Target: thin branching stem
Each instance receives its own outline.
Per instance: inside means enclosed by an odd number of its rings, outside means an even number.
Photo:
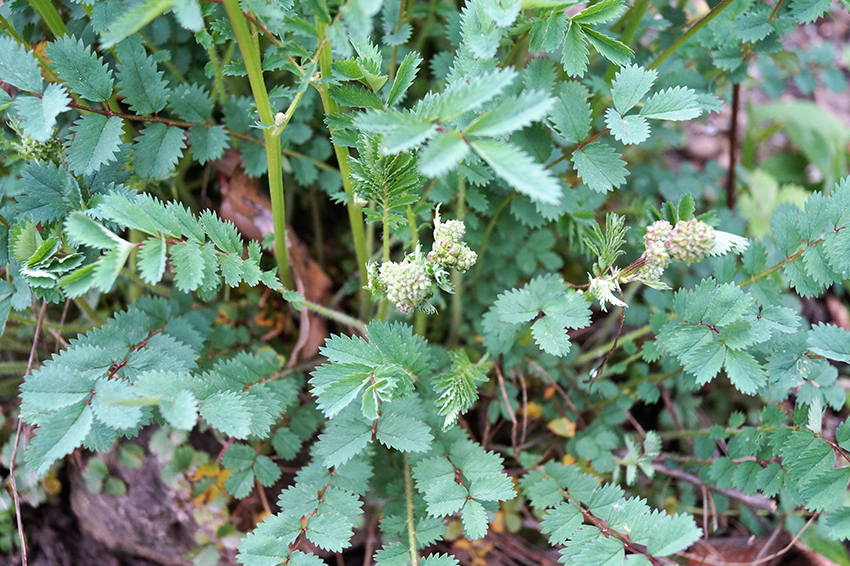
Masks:
[[[717,5],[711,11],[693,25],[681,36],[663,52],[646,68],[648,69],[656,69],[671,55],[676,51],[694,35],[710,22],[735,0],[723,0]]]
[[[419,556],[416,543],[416,534],[414,508],[415,508],[411,466],[408,455],[405,451],[403,454],[403,472],[405,491],[406,519],[411,566],[419,566]]]

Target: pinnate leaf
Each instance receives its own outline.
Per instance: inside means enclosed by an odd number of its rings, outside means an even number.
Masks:
[[[157,66],[153,58],[148,56],[138,35],[121,42],[116,48],[116,53],[121,63],[117,71],[118,86],[131,110],[138,114],[158,113],[164,108],[168,100],[168,91],[167,84],[163,79],[163,73],[157,70]]]
[[[28,92],[41,93],[43,82],[37,61],[25,48],[10,37],[3,35],[0,39],[0,80]]]
[[[691,119],[700,116],[702,112],[695,91],[681,86],[677,86],[657,93],[648,100],[640,111],[641,115],[648,118],[678,121]]]
[[[116,116],[108,117],[98,114],[89,114],[82,117],[76,121],[67,140],[68,144],[67,154],[69,168],[76,174],[89,174],[97,171],[104,165],[115,160],[115,155],[119,148],[123,131],[123,120]]]
[[[185,146],[183,129],[173,127],[169,127],[162,123],[152,123],[147,125],[141,135],[135,139],[133,150],[135,169],[136,174],[141,178],[162,179],[169,175],[180,158]]]
[[[17,96],[14,101],[14,108],[21,121],[24,134],[39,142],[46,142],[53,134],[53,129],[56,124],[56,119],[58,115],[68,110],[71,100],[61,85],[51,83],[45,90],[41,98],[33,96]]]
[[[62,36],[46,46],[45,53],[50,60],[50,64],[61,80],[75,93],[88,100],[95,102],[105,101],[111,97],[113,84],[112,72],[102,60],[86,45],[72,36]]]
[[[573,152],[572,160],[578,174],[589,187],[598,192],[606,192],[622,185],[625,181],[627,174],[624,161],[620,160],[620,156],[613,148],[601,143],[595,143]]]
[[[535,161],[525,152],[513,144],[499,141],[483,140],[469,143],[475,151],[493,170],[500,177],[516,190],[526,195],[534,201],[543,204],[556,204],[560,201],[561,189],[560,184],[545,170],[541,164]]]
[[[657,76],[656,70],[646,70],[642,67],[635,65],[626,65],[617,73],[612,83],[612,95],[615,108],[621,115],[625,114],[635,106],[646,94],[652,86]]]

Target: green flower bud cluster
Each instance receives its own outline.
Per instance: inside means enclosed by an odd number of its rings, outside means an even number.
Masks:
[[[445,222],[441,222],[438,209],[435,219],[434,237],[435,241],[432,250],[428,255],[428,260],[447,268],[455,268],[462,272],[466,271],[477,261],[477,254],[462,242],[462,238],[465,233],[465,226],[462,221],[452,220]]]
[[[476,261],[478,255],[461,242],[466,228],[461,221],[441,222],[438,209],[435,221],[434,237],[435,243],[431,252],[425,258],[418,245],[415,252],[409,254],[400,262],[369,263],[367,267],[368,281],[367,289],[379,297],[384,297],[393,302],[398,310],[404,313],[410,313],[416,309],[431,313],[436,311],[428,301],[432,294],[433,283],[451,294],[452,290],[448,269],[455,268],[461,271],[467,271]]]
[[[408,255],[401,263],[387,262],[380,266],[380,278],[386,289],[386,297],[395,304],[399,311],[407,314],[412,312],[431,295],[432,279],[425,261],[420,254]]]
[[[657,281],[670,261],[670,256],[665,244],[672,227],[670,223],[664,220],[660,220],[647,227],[644,239],[646,250],[643,256],[646,261],[641,273],[642,277],[649,281]]]
[[[29,160],[42,161],[50,161],[56,163],[60,160],[63,152],[63,148],[60,140],[54,136],[49,139],[45,142],[40,142],[33,139],[28,136],[21,135],[19,144],[15,144],[17,150],[22,157]]]
[[[666,245],[672,259],[689,264],[700,261],[708,256],[714,247],[715,239],[715,232],[712,227],[696,219],[692,219],[686,222],[680,220],[669,233]]]

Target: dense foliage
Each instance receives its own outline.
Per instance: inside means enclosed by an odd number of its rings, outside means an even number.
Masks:
[[[0,105],[5,119],[0,176],[0,365],[21,399],[2,430],[12,495],[0,494],[4,506],[38,505],[66,456],[81,450],[135,455],[146,444],[174,489],[189,487],[196,506],[219,501],[218,540],[234,536],[227,505],[269,488],[279,493],[276,510],[239,538],[238,561],[248,566],[323,564],[322,554],[344,552],[374,512],[380,517],[379,566],[458,564],[446,543],[492,536],[492,524],[559,551],[561,561],[576,565],[659,564],[682,558],[699,537],[723,534],[716,515],[731,515],[751,534],[783,529],[839,562],[850,563],[841,541],[850,537],[850,435],[842,377],[850,360],[850,331],[803,308],[824,297],[846,302],[850,272],[850,194],[845,135],[824,126],[824,112],[809,106],[767,106],[751,113],[742,161],[726,180],[716,162],[670,170],[670,151],[686,142],[681,125],[727,109],[756,66],[770,79],[815,76],[781,40],[833,8],[828,0],[686,2],[538,0],[413,1],[169,0],[18,0],[0,5]],[[788,139],[826,149],[785,149],[794,167],[760,164],[756,149],[764,119],[787,125]],[[119,495],[127,490],[97,455],[86,455],[85,485]],[[205,535],[194,550],[199,561],[218,558],[217,540]],[[318,297],[316,269],[331,278],[336,295]],[[236,194],[260,177],[271,194]],[[321,315],[334,329],[318,352],[305,344],[326,338]],[[824,74],[823,82],[845,89],[844,77]],[[11,514],[0,526],[9,536],[16,529]]]

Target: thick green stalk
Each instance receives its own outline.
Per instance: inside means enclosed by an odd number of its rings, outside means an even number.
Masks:
[[[459,332],[462,321],[463,293],[463,279],[460,272],[456,269],[452,269],[451,274],[451,279],[454,292],[452,296],[452,304],[450,328],[448,343],[451,346],[456,346],[459,338]],[[459,221],[464,221],[465,217],[465,180],[462,176],[458,176],[458,198],[456,210],[456,216]]]
[[[348,202],[347,207],[361,282],[364,287],[367,283],[367,275],[365,267],[368,260],[362,211],[361,207],[352,199]],[[316,21],[319,42],[322,46],[319,60],[321,77],[328,77],[332,76],[332,57],[331,46],[325,35],[326,24]],[[351,180],[351,169],[348,161],[349,151],[347,147],[334,144],[334,149],[342,179],[344,191],[350,196],[354,196],[353,186]],[[336,102],[329,95],[326,85],[316,82],[316,86],[320,93],[325,114],[332,114],[340,111]],[[363,291],[361,295],[361,305],[365,308],[368,302],[368,295]]]
[[[655,69],[679,48],[727,7],[731,4],[733,0],[723,0],[719,4],[701,19],[698,21],[663,52],[646,68],[648,69]]]
[[[409,551],[411,562],[411,566],[419,566],[419,557],[416,545],[416,536],[414,510],[414,498],[411,469],[408,454],[404,452],[403,457],[403,472],[405,489],[406,505],[406,522],[407,526]]]
[[[392,49],[390,62],[388,64],[388,78],[391,83],[394,79],[396,70],[398,50],[398,45],[394,45]],[[406,0],[399,0],[400,5],[399,8],[399,13],[395,30],[395,33],[398,33],[407,18],[407,11]]]
[[[58,13],[50,0],[29,0],[29,4],[39,15],[49,28],[54,37],[58,38],[70,34],[61,17]]]
[[[406,214],[411,233],[411,242],[415,250],[419,243],[418,230],[415,216],[413,212],[413,207],[408,205]],[[424,336],[426,321],[426,313],[422,311],[417,310],[414,316],[414,331],[417,335]]]
[[[16,40],[19,44],[23,45],[27,45],[23,39],[17,32],[11,24],[0,14],[0,29],[9,35]]]
[[[390,242],[389,219],[389,204],[385,193],[385,197],[382,206],[382,257],[383,264],[390,262]],[[380,321],[385,321],[389,310],[389,300],[385,298],[381,300],[378,313],[375,318]],[[386,185],[384,189],[386,192]]]
[[[279,132],[268,129],[263,129],[268,166],[269,185],[272,208],[276,258],[279,268],[281,281],[285,287],[291,287],[291,282],[286,239],[285,208],[281,152]],[[223,0],[224,5],[241,52],[260,119],[264,124],[271,125],[275,124],[264,80],[259,51],[251,36],[246,18],[237,0]]]

